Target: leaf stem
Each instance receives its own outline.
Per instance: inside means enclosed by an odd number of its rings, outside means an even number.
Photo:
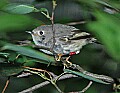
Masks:
[[[10,81],[10,77],[9,76],[6,82],[5,86],[2,92],[3,93],[5,93],[5,91],[7,88]]]

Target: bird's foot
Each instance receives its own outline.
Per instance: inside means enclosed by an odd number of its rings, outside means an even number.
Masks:
[[[57,54],[55,57],[56,62],[57,61],[61,61],[61,59],[63,55],[64,54]]]
[[[69,56],[69,58],[68,56],[63,64],[64,64],[64,70],[66,66],[68,68],[72,66],[72,62],[69,61],[69,60],[71,56]]]
[[[72,62],[69,61],[69,60],[71,56],[70,56],[66,58],[66,62],[71,66],[72,66]]]
[[[65,68],[66,66],[68,68],[72,66],[72,62],[69,61],[69,60],[71,56],[70,56],[66,58],[62,57],[64,55],[62,54],[58,54],[55,56],[55,60],[58,61],[62,61]]]

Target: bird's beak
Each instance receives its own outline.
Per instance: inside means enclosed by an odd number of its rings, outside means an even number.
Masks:
[[[30,31],[26,31],[27,33],[32,34],[32,32]]]

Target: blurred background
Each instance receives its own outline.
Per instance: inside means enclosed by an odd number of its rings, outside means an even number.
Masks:
[[[105,0],[88,0],[90,1],[84,0],[57,0],[57,6],[55,10],[55,18],[54,22],[57,23],[72,25],[81,30],[81,31],[85,31],[90,33],[98,39],[98,41],[102,44],[90,44],[86,46],[82,49],[80,54],[72,56],[72,59],[71,59],[73,63],[78,64],[86,70],[93,73],[106,75],[110,76],[114,78],[119,78],[120,76],[120,65],[119,61],[120,47],[120,34],[119,30],[120,16],[119,12],[120,1],[118,0]],[[17,45],[19,41],[23,41],[30,40],[33,44],[30,34],[26,33],[26,31],[31,31],[35,28],[41,25],[50,24],[51,24],[50,20],[45,17],[44,15],[39,12],[32,12],[24,14],[18,14],[10,13],[6,11],[4,11],[4,7],[5,7],[9,4],[23,4],[33,6],[38,9],[43,8],[47,8],[51,15],[52,8],[52,4],[51,0],[1,0],[0,3],[0,47],[3,47],[6,42]],[[11,77],[10,82],[5,93],[17,93],[27,88],[31,87],[44,81],[43,79],[36,75],[35,75],[30,76],[25,78],[21,78]],[[88,83],[90,81],[81,77],[79,78],[67,79],[60,81],[57,83],[60,89],[66,92],[73,91],[78,91],[82,90]],[[111,85],[107,85],[96,83],[94,81],[93,85],[84,93],[113,93],[113,86]],[[61,74],[64,67],[60,66],[51,66],[47,67],[47,64],[31,62],[27,62],[27,66],[45,69],[49,71],[53,72],[57,75]],[[48,85],[33,92],[34,93],[58,93],[58,92],[52,84]],[[9,62],[13,62],[17,54],[17,53],[7,50],[3,52],[11,53],[9,54],[11,55],[7,58],[3,57],[5,56],[0,55],[0,63],[3,63],[7,61]],[[4,76],[0,76],[0,92],[1,92],[5,85],[7,79],[8,78]],[[18,63],[22,63],[26,57],[22,56],[21,56],[19,60],[17,60]],[[112,35],[108,33],[111,31]],[[99,32],[93,32],[95,31],[93,30],[97,31]],[[117,52],[112,52],[115,50]],[[103,30],[102,28],[103,25]],[[115,41],[110,41],[113,40]],[[117,55],[118,57],[115,56]]]

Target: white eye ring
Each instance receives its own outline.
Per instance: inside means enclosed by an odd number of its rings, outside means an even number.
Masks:
[[[45,33],[43,31],[39,31],[38,33],[39,35],[43,35]]]

